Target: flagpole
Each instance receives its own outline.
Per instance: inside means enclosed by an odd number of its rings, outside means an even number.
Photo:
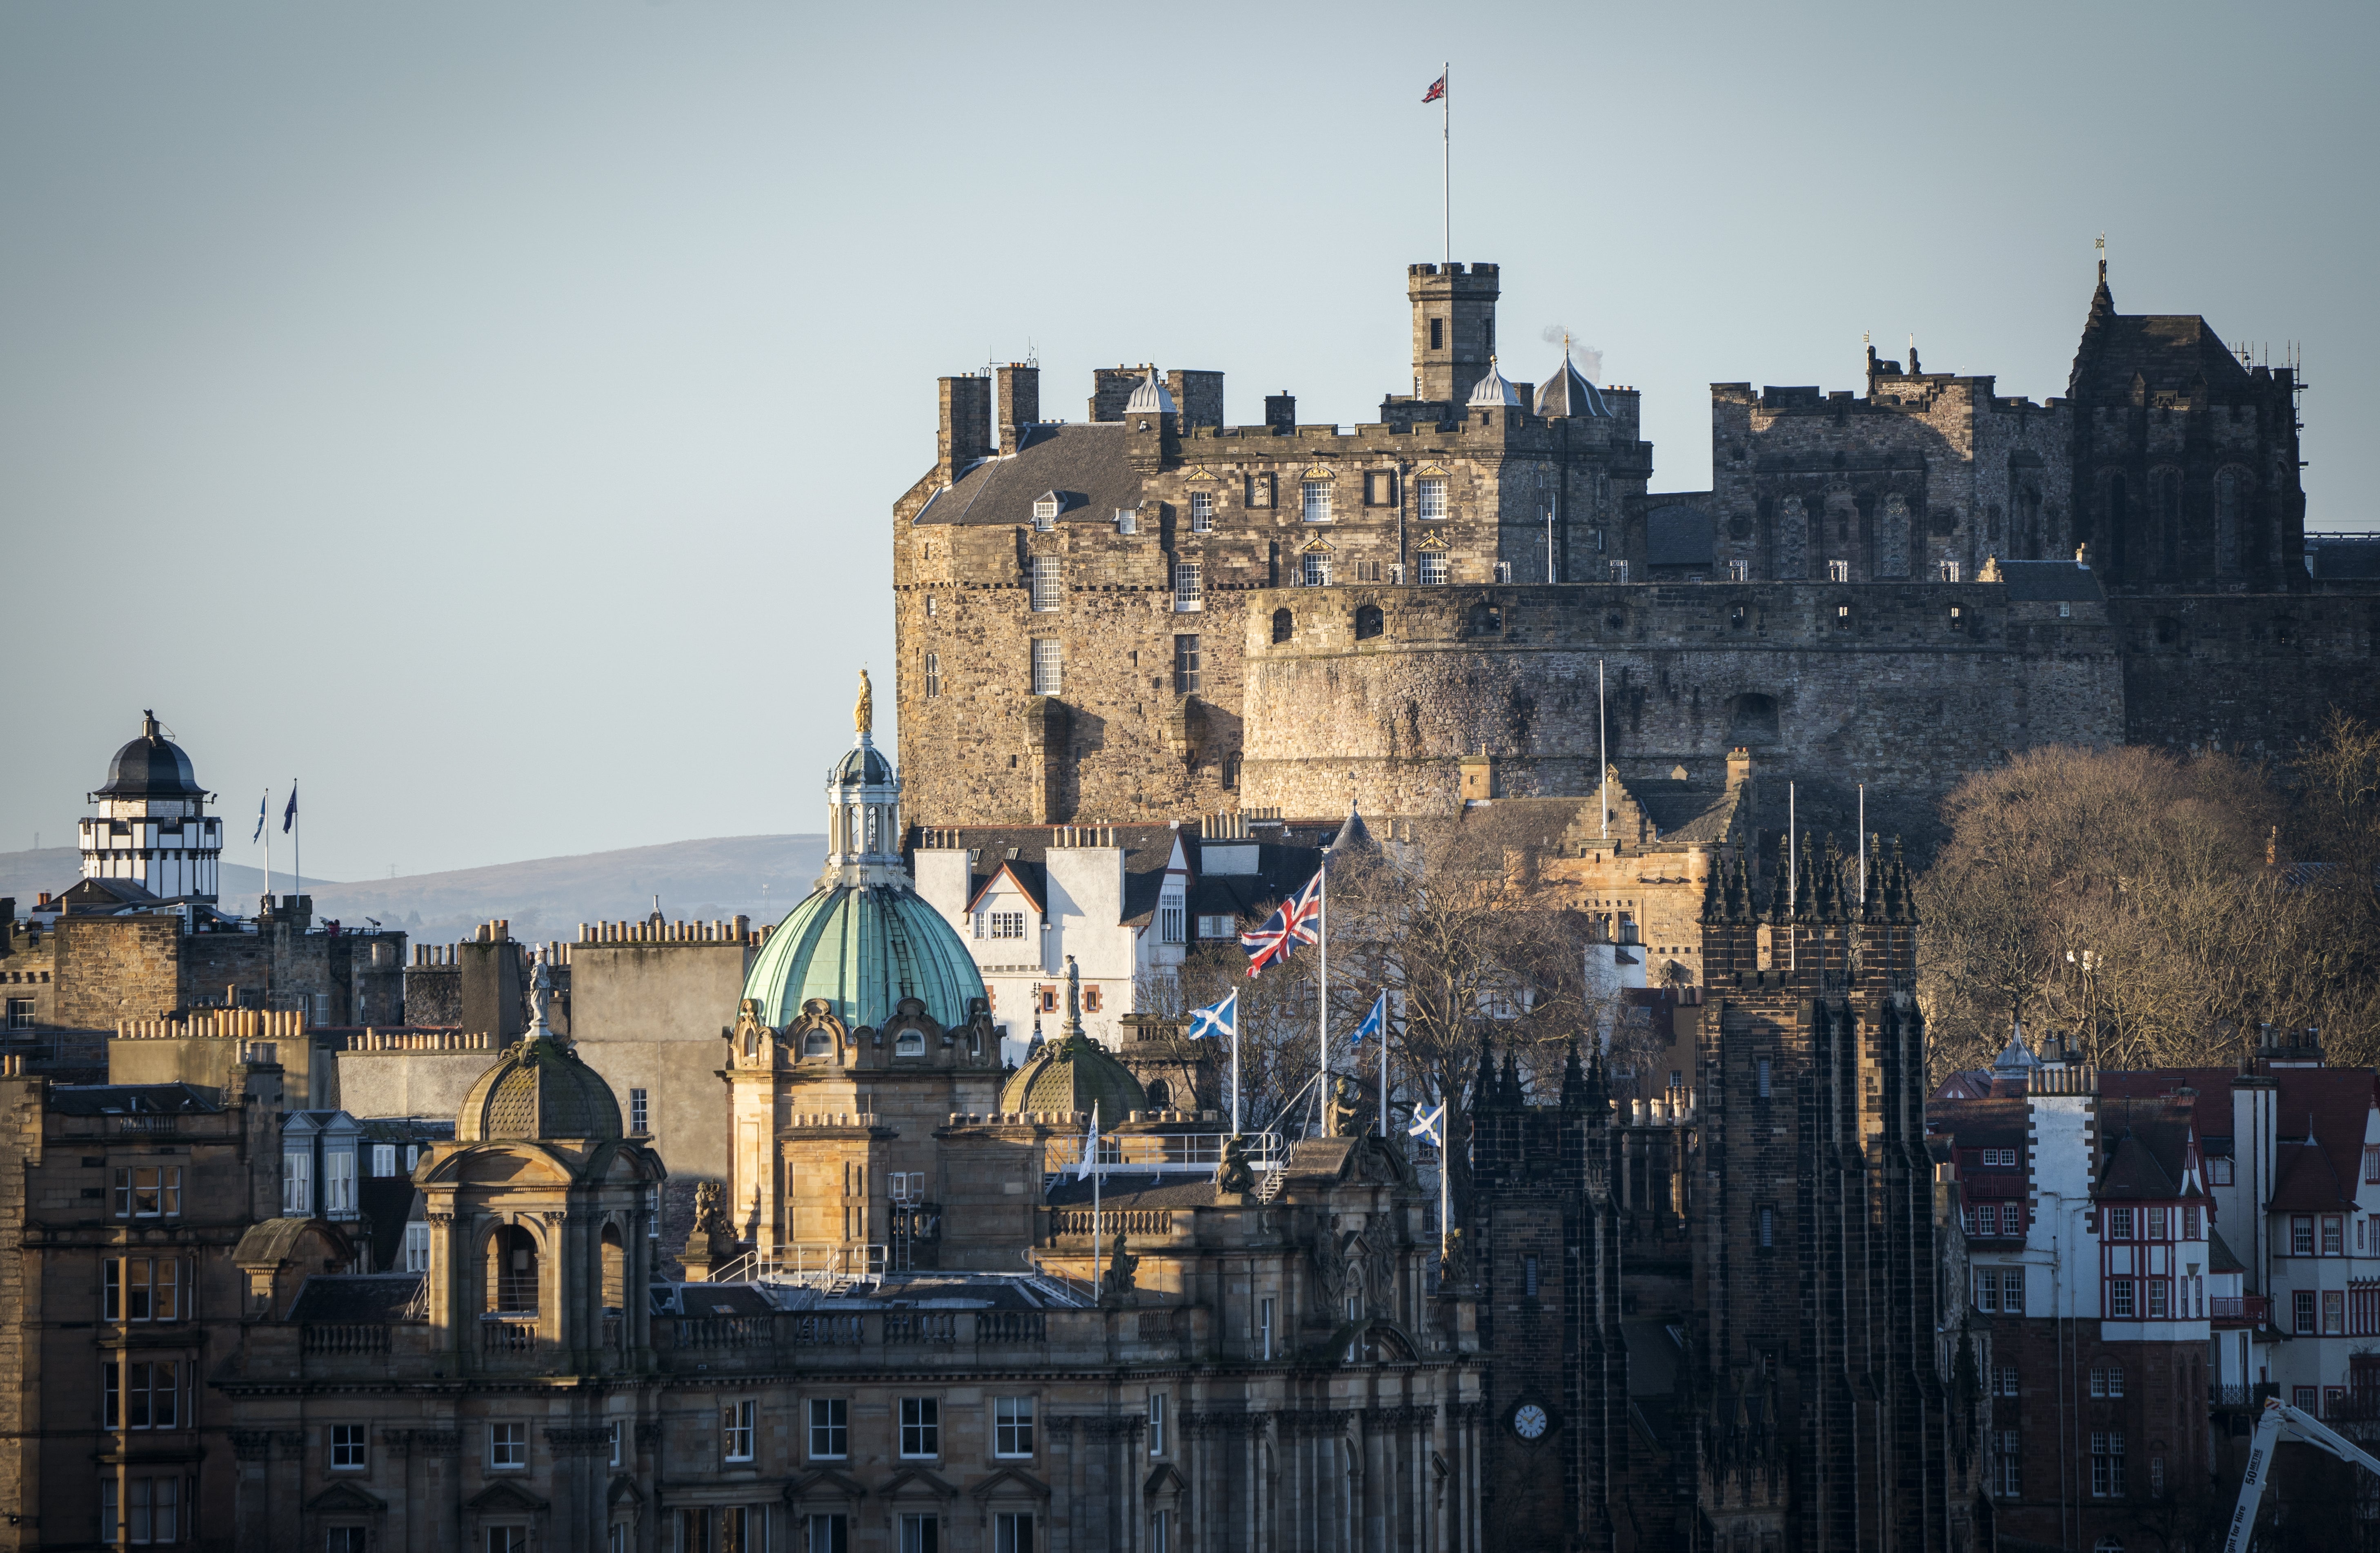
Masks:
[[[1864,909],[1867,899],[1866,841],[1866,832],[1864,823],[1864,782],[1858,785],[1859,837],[1859,903]]]
[[[1094,1219],[1093,1235],[1094,1255],[1094,1294],[1096,1299],[1101,1284],[1100,1239],[1101,1225],[1100,1207],[1102,1180],[1097,1159],[1099,1142],[1099,1102],[1095,1096],[1090,1139],[1087,1144],[1091,1154],[1089,1163],[1094,1182]]]
[[[1232,1026],[1232,1131],[1234,1137],[1242,1134],[1241,1087],[1241,1054],[1237,1010],[1234,1004]]]
[[[1608,744],[1604,660],[1598,658],[1598,788],[1601,803],[1601,838],[1609,839]]]
[[[1446,269],[1451,269],[1451,61],[1442,64],[1440,101],[1442,112],[1442,193]]]
[[[270,786],[264,791],[260,828],[264,839],[265,850],[265,898],[269,901],[273,892],[270,837]]]
[[[1389,1063],[1389,1022],[1386,1003],[1387,995],[1383,992],[1379,1035],[1380,1045],[1380,1082],[1379,1119],[1380,1133],[1384,1143],[1390,1138]]]
[[[1319,986],[1318,1028],[1320,1078],[1318,1087],[1318,1119],[1327,1128],[1329,1075],[1328,1013],[1327,851],[1318,870],[1318,947],[1319,957]],[[1317,1129],[1316,1136],[1323,1135],[1321,1127]]]
[[[1797,908],[1798,880],[1798,845],[1796,808],[1796,785],[1789,780],[1789,809],[1787,907],[1789,952],[1789,969],[1798,969],[1798,935],[1792,924]]]
[[[292,797],[293,871],[295,874],[294,890],[295,895],[302,895],[302,816],[296,809],[298,782],[293,777]]]
[[[1441,1278],[1451,1244],[1451,1113],[1445,1093],[1442,1089],[1439,1123],[1441,1253]]]

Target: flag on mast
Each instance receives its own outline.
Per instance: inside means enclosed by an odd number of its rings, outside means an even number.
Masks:
[[[1425,104],[1440,100],[1445,95],[1446,84],[1446,76],[1442,74],[1429,87],[1421,102]]]
[[[261,798],[259,815],[255,830],[251,838],[252,843],[263,838],[264,832],[269,820],[269,788]]]
[[[1421,1138],[1433,1147],[1443,1147],[1443,1127],[1447,1104],[1442,1100],[1438,1106],[1427,1111],[1416,1111],[1413,1124],[1409,1129],[1409,1135]]]
[[[1232,1038],[1236,1033],[1236,1007],[1237,992],[1233,991],[1221,1000],[1191,1010],[1187,1038],[1194,1040],[1211,1038]]]
[[[1099,1107],[1096,1098],[1077,1171],[1077,1180],[1093,1175],[1099,1143]]]
[[[1250,958],[1248,975],[1252,978],[1276,958],[1285,958],[1295,945],[1318,943],[1323,872],[1320,868],[1304,888],[1282,903],[1262,925],[1241,935],[1242,946]]]
[[[297,784],[293,778],[292,789],[284,812],[282,828],[285,834],[289,833],[298,813]]]
[[[1377,997],[1371,1009],[1354,1033],[1351,1040],[1354,1045],[1360,1046],[1368,1037],[1384,1036],[1388,1013],[1388,995],[1384,990]]]

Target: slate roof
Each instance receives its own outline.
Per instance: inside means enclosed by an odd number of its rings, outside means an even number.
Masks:
[[[1112,522],[1115,510],[1141,506],[1142,479],[1127,461],[1127,427],[1121,422],[1031,426],[1015,454],[978,461],[929,501],[914,520],[917,524],[1032,525],[1034,502],[1046,493],[1056,492],[1065,503],[1059,515],[1060,522]]]
[[[2355,1207],[2350,1175],[2344,1181],[2325,1149],[2315,1142],[2282,1140],[2277,1147],[2277,1181],[2268,1207],[2274,1211],[2311,1211],[2336,1212]]]
[[[176,1082],[132,1085],[101,1084],[70,1086],[52,1085],[48,1097],[49,1107],[59,1114],[74,1116],[147,1114],[212,1113],[221,1111],[220,1092],[211,1087]]]
[[[366,1274],[311,1275],[305,1280],[290,1310],[289,1320],[301,1323],[370,1323],[399,1320],[419,1292],[425,1275],[419,1273],[377,1273]]]
[[[2206,1227],[2209,1243],[2208,1257],[2208,1270],[2212,1273],[2242,1272],[2247,1270],[2245,1264],[2240,1259],[2211,1223]]]
[[[1154,916],[1175,839],[1180,839],[1191,874],[1186,910],[1196,914],[1268,915],[1279,899],[1311,878],[1320,850],[1318,847],[1246,839],[1213,841],[1215,847],[1258,847],[1257,874],[1208,875],[1200,872],[1202,842],[1193,829],[1153,825],[1107,827],[1124,854],[1123,925],[1145,926]],[[955,832],[959,844],[978,853],[969,872],[967,899],[971,906],[1004,865],[1039,906],[1047,906],[1047,857],[1055,838],[1055,827],[964,827]]]
[[[2103,277],[2097,288],[2070,377],[2070,398],[2123,397],[2137,374],[2150,391],[2187,391],[2201,378],[2219,398],[2252,387],[2252,376],[2201,315],[2123,315],[2115,311],[2111,291]]]

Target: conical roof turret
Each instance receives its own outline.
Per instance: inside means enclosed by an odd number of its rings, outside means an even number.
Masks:
[[[1480,378],[1473,389],[1468,400],[1469,408],[1493,408],[1500,406],[1517,409],[1524,408],[1516,388],[1500,373],[1495,357],[1490,356],[1487,373]]]

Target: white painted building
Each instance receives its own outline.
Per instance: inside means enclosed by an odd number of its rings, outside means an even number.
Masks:
[[[197,782],[188,756],[164,735],[153,712],[144,712],[140,736],[122,746],[112,761],[107,785],[88,796],[100,811],[79,823],[82,878],[128,882],[162,899],[193,899],[213,903],[217,899],[222,820],[205,813],[211,795]]]

